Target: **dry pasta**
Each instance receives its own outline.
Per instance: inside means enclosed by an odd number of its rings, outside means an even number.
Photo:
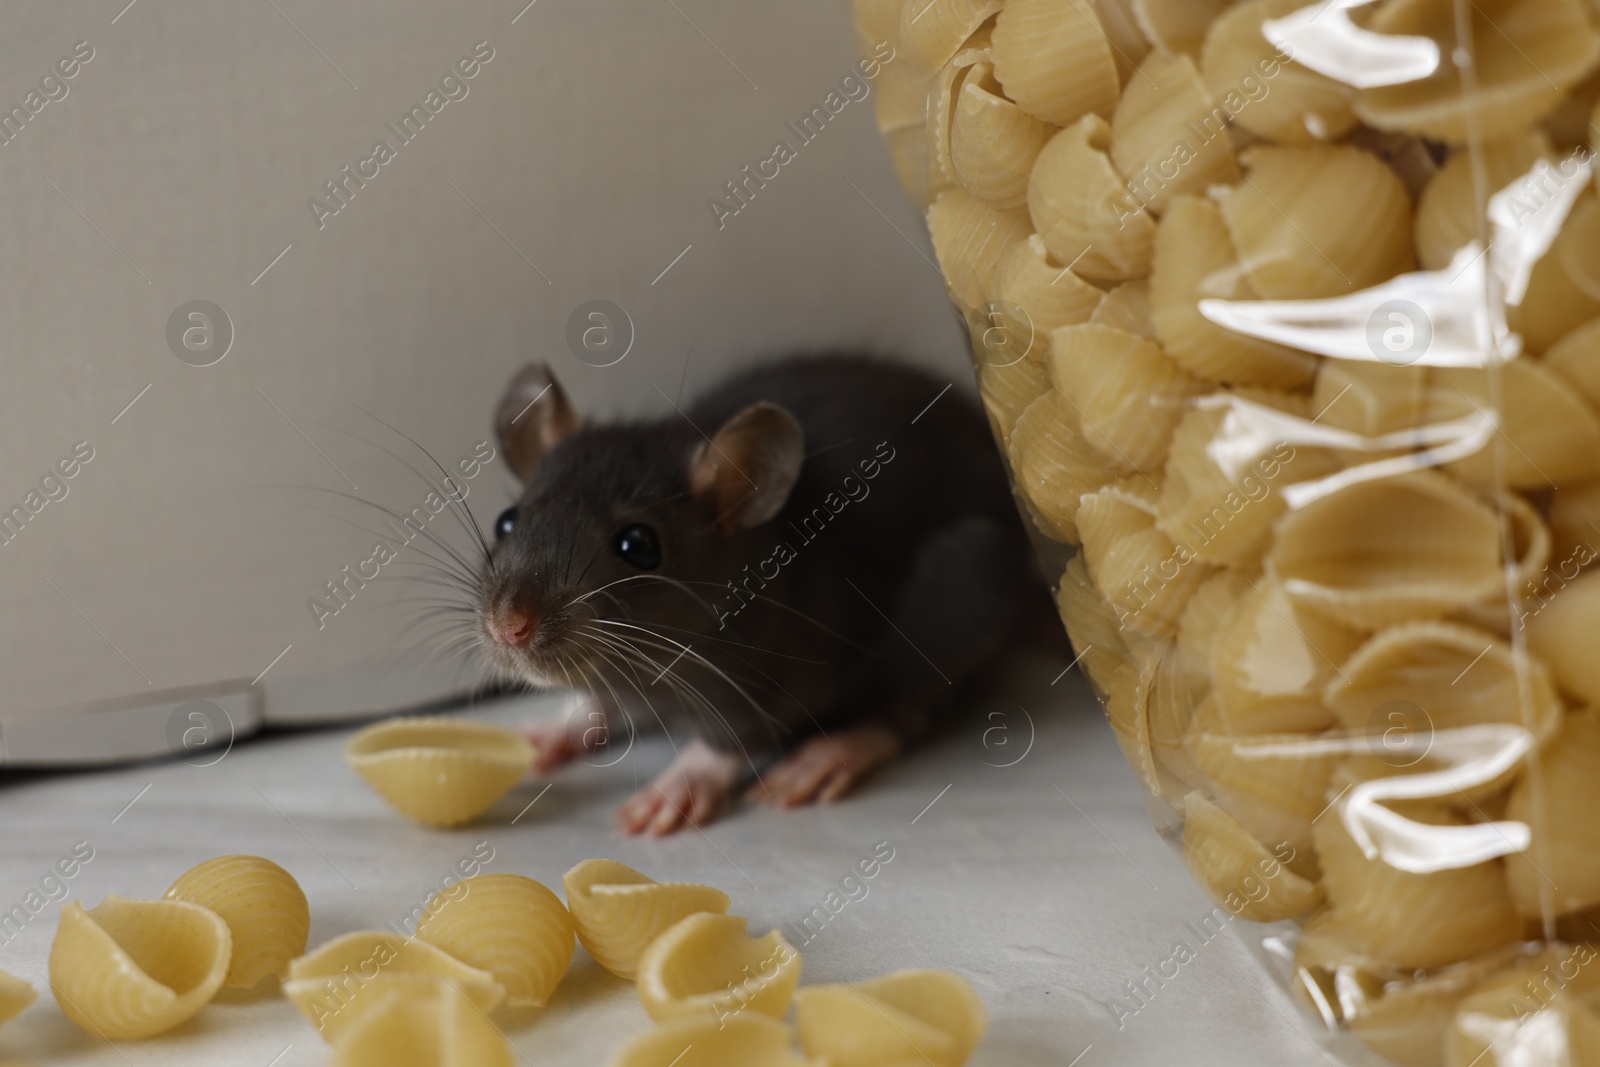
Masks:
[[[954,297],[968,312],[975,309],[987,299],[1000,263],[1013,244],[1023,239],[1029,230],[1026,218],[1020,211],[1003,212],[995,209],[963,189],[956,188],[942,193],[929,209],[927,219],[930,234],[937,258]]]
[[[1114,481],[1127,471],[1125,464],[1108,461],[1088,444],[1078,429],[1078,415],[1068,399],[1053,388],[1029,405],[1015,421],[1007,448],[1019,490],[1041,532],[1063,542],[1076,543],[1079,539],[1075,520],[1082,494]]]
[[[721,1020],[752,1012],[779,1018],[786,1013],[800,979],[801,957],[776,929],[758,938],[747,935],[745,918],[702,912],[683,919],[653,939],[640,959],[636,981],[640,998],[647,1012],[657,1021],[690,1016]]]
[[[1350,103],[1354,93],[1347,87],[1288,59],[1264,37],[1261,27],[1267,19],[1285,16],[1305,6],[1303,0],[1247,0],[1226,10],[1210,26],[1201,51],[1201,69],[1212,92],[1234,123],[1247,132],[1283,144],[1307,144],[1340,139],[1357,123]]]
[[[1540,489],[1581,482],[1600,476],[1600,419],[1575,390],[1557,374],[1534,362],[1519,359],[1491,371],[1478,368],[1432,368],[1424,394],[1422,416],[1427,423],[1441,423],[1494,411],[1499,418],[1498,439],[1494,445],[1452,462],[1449,467],[1463,479],[1478,486],[1494,486],[1498,477],[1515,489]]]
[[[1111,119],[1111,159],[1136,199],[1158,215],[1175,196],[1202,192],[1212,183],[1238,181],[1239,174],[1230,138],[1220,129],[1207,138],[1196,134],[1216,107],[1192,58],[1159,50],[1151,52],[1129,83]]]
[[[274,862],[257,856],[231,855],[208,860],[181,875],[166,892],[166,898],[202,905],[218,914],[228,925],[232,940],[231,961],[224,985],[251,988],[267,975],[286,976],[289,961],[305,952],[310,924],[309,906],[303,891],[292,875]]]
[[[962,82],[953,107],[949,137],[951,164],[956,179],[970,192],[1002,209],[1017,209],[1026,206],[1029,175],[1039,152],[1057,128],[1038,120],[1001,95],[990,63],[978,62]]]
[[[995,72],[1008,97],[1029,113],[1058,126],[1066,126],[1091,113],[1109,117],[1117,102],[1120,85],[1113,48],[1089,0],[1009,0],[998,16],[992,38]]]
[[[1600,756],[1600,721],[1592,708],[1565,717],[1557,741],[1546,748],[1540,762],[1540,782],[1524,776],[1512,787],[1506,809],[1507,818],[1525,823],[1534,831],[1531,848],[1505,858],[1505,874],[1512,902],[1522,915],[1535,919],[1542,914],[1569,915],[1600,905],[1600,830],[1593,816],[1597,799],[1593,769]]]
[[[511,1067],[517,1061],[506,1039],[470,1000],[441,982],[425,989],[389,990],[346,1029],[334,1047],[331,1067]]]
[[[924,1062],[935,1067],[958,1067],[965,1063],[987,1028],[982,1002],[965,978],[947,971],[909,969],[868,981],[805,987],[797,995],[797,1029],[801,1045],[809,1055],[831,1062],[836,1067],[878,1067],[905,1062]]]
[[[1104,119],[1090,115],[1055,134],[1039,153],[1029,179],[1027,202],[1029,218],[1052,257],[1086,278],[1107,282],[1145,277],[1149,274],[1156,222],[1129,189],[1110,161],[1111,129]]]
[[[1185,861],[1192,875],[1213,900],[1238,917],[1261,922],[1278,921],[1306,913],[1322,902],[1321,885],[1294,873],[1223,810],[1196,792],[1185,798],[1183,840]]]
[[[1200,391],[1198,383],[1164,355],[1155,342],[1113,327],[1087,323],[1059,328],[1051,334],[1049,363],[1052,383],[1076,411],[1084,439],[1110,463],[1119,463],[1137,471],[1156,470],[1165,458],[1172,431],[1183,415],[1185,400]]]
[[[841,1067],[823,1060],[802,1056],[791,1048],[792,1036],[788,1026],[770,1017],[746,1014],[719,1023],[701,1018],[674,1019],[629,1042],[610,1062],[610,1067],[726,1067],[735,1063],[741,1067]]]
[[[37,998],[37,992],[30,983],[0,970],[0,1025],[13,1019],[33,1003]]]
[[[698,912],[725,914],[730,904],[728,894],[713,887],[686,883],[660,883],[620,863],[604,859],[587,859],[570,870],[563,878],[568,908],[575,922],[577,938],[603,967],[622,978],[633,979],[643,952],[658,935],[681,920]]]
[[[507,1005],[543,1007],[565,974],[575,950],[575,926],[573,918],[557,896],[542,884],[518,874],[480,874],[462,881],[429,903],[414,935],[469,965],[489,973],[505,988]]]
[[[146,1038],[176,1026],[200,1012],[224,983],[231,955],[231,935],[223,918],[203,906],[175,900],[145,901],[111,896],[91,910],[74,901],[63,906],[49,961],[50,983],[57,1002],[69,1019],[88,1032],[112,1040]]]
[[[528,742],[515,731],[487,724],[442,717],[413,717],[387,720],[361,730],[347,742],[346,762],[392,805],[410,818],[428,825],[447,827],[467,823],[485,812],[528,772],[534,753]]]

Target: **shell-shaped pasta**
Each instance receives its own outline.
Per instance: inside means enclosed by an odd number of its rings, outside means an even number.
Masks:
[[[1137,199],[1158,215],[1175,196],[1203,192],[1210,184],[1237,181],[1240,176],[1228,131],[1227,116],[1211,97],[1192,58],[1158,50],[1147,56],[1130,82],[1111,119],[1111,159]]]
[[[1317,361],[1307,354],[1228,330],[1206,319],[1197,308],[1201,299],[1253,300],[1257,297],[1239,263],[1220,209],[1209,199],[1179,197],[1169,204],[1156,231],[1150,281],[1152,314],[1156,335],[1168,355],[1188,372],[1213,381],[1296,389],[1310,380]]]
[[[1289,145],[1337,140],[1357,124],[1351,105],[1352,89],[1288,59],[1262,35],[1262,24],[1269,19],[1283,17],[1305,6],[1304,0],[1251,0],[1231,7],[1212,23],[1201,52],[1201,68],[1213,95],[1238,126],[1253,135]],[[1172,0],[1193,7],[1195,0]]]
[[[1132,0],[1132,8],[1139,26],[1146,38],[1153,44],[1170,52],[1198,56],[1210,25],[1230,4],[1233,0]]]
[[[1265,300],[1334,297],[1370,287],[1413,268],[1410,199],[1395,173],[1371,154],[1346,146],[1273,147],[1256,145],[1240,155],[1247,172],[1245,182],[1230,189],[1221,202],[1221,210],[1242,267],[1256,292]]]
[[[1567,334],[1545,352],[1541,363],[1561,380],[1576,388],[1591,405],[1600,406],[1600,317],[1589,321]]]
[[[1600,795],[1593,769],[1600,760],[1600,719],[1592,708],[1566,715],[1554,742],[1540,750],[1538,776],[1523,775],[1512,788],[1505,818],[1527,823],[1534,837],[1529,849],[1505,858],[1506,878],[1514,905],[1523,916],[1568,915],[1600,905],[1600,823],[1593,817]]]
[[[1264,735],[1241,737],[1212,732],[1197,712],[1195,726],[1186,743],[1197,767],[1209,782],[1212,799],[1269,850],[1276,852],[1280,845],[1288,844],[1296,855],[1310,853],[1312,825],[1326,806],[1329,786],[1340,755],[1317,747],[1314,738],[1301,734]]]
[[[898,40],[911,63],[927,72],[936,71],[950,60],[983,23],[1002,9],[1002,0],[908,0],[902,9]]]
[[[933,77],[924,93],[924,125],[927,132],[931,159],[944,180],[952,185],[959,184],[951,153],[951,131],[960,92],[974,65],[981,63],[992,72],[992,53],[990,47],[990,28],[987,24],[973,35]]]
[[[719,1022],[696,1017],[670,1020],[626,1044],[610,1062],[610,1067],[726,1067],[735,1063],[741,1067],[840,1067],[823,1060],[804,1057],[791,1050],[792,1035],[788,1026],[772,1018],[756,1014],[742,1014]]]
[[[634,979],[643,951],[659,934],[690,915],[703,912],[725,914],[731,903],[727,893],[709,886],[685,883],[660,883],[620,863],[604,859],[588,859],[566,872],[563,883],[579,941],[601,965],[622,979]]]
[[[1030,218],[1052,257],[1085,277],[1108,282],[1148,276],[1154,247],[1155,222],[1129,190],[1109,159],[1110,128],[1103,118],[1090,115],[1055,134],[1039,154],[1029,180],[1027,199]]]
[[[957,188],[941,193],[928,210],[927,221],[931,240],[943,275],[953,297],[965,310],[970,311],[982,304],[991,290],[997,268],[1012,245],[1026,237],[1032,228],[1023,212],[1000,212],[965,190]]]
[[[1266,565],[1296,601],[1356,628],[1371,630],[1385,625],[1442,614],[1490,596],[1503,582],[1498,518],[1488,506],[1440,474],[1419,471],[1381,480],[1356,483],[1314,501],[1282,518]]]
[[[1184,414],[1184,402],[1201,391],[1199,383],[1166,357],[1157,343],[1116,328],[1087,323],[1059,328],[1052,332],[1049,358],[1050,376],[1058,392],[1067,397],[1079,415],[1081,432],[1090,445],[1109,461],[1140,470],[1153,470],[1164,461],[1172,431]]]
[[[1090,447],[1077,427],[1078,415],[1065,396],[1052,388],[1022,412],[1013,427],[1007,447],[1018,491],[1030,508],[1041,531],[1056,540],[1076,544],[1079,538],[1075,521],[1082,494],[1110,483],[1126,472],[1126,466],[1110,462]]]
[[[1522,620],[1526,627],[1528,648],[1548,666],[1560,688],[1587,704],[1600,704],[1600,665],[1594,657],[1593,636],[1600,629],[1600,571],[1590,571],[1564,586],[1549,600],[1528,609]]]
[[[989,63],[975,63],[958,91],[952,112],[950,135],[951,163],[956,177],[968,191],[1002,209],[1016,209],[1026,206],[1029,175],[1038,154],[1057,128],[1030,115],[1002,95]]]
[[[932,970],[899,971],[870,981],[805,987],[796,996],[798,1036],[807,1054],[841,1067],[870,1067],[916,1061],[939,1067],[959,1067],[966,1062],[986,1030],[986,1016],[981,999],[965,979],[951,972]]]
[[[348,1026],[336,1043],[329,1067],[512,1067],[516,1058],[507,1040],[469,999],[441,982],[424,989],[394,989],[387,992]]]
[[[1012,430],[1023,411],[1051,388],[1048,369],[1043,361],[1029,357],[1005,364],[994,364],[982,360],[977,367],[979,393],[998,440],[1004,445],[1009,441]]]
[[[1143,634],[1173,634],[1184,606],[1211,569],[1180,550],[1155,526],[1154,491],[1138,475],[1083,496],[1077,522],[1089,575],[1122,626]]]
[[[1027,112],[1055,125],[1066,126],[1091,113],[1109,117],[1117,102],[1120,88],[1114,52],[1092,4],[1085,0],[1009,0],[996,20],[992,41],[996,75],[1008,96]]]
[[[952,187],[953,183],[943,177],[930,163],[929,143],[925,129],[920,125],[903,127],[885,132],[883,139],[903,192],[912,203],[926,208],[942,192]]]
[[[100,905],[86,911],[78,901],[64,904],[49,960],[50,983],[57,1002],[68,1018],[87,1032],[112,1040],[144,1038],[172,1028],[194,1016],[217,993],[228,971],[232,940],[226,923],[214,911],[188,902],[131,900],[109,895]]]
[[[1400,1065],[1438,1065],[1456,1012],[1462,1000],[1488,977],[1499,974],[1528,955],[1519,946],[1495,950],[1414,980],[1382,983],[1376,995],[1361,998],[1358,1008],[1346,1019],[1348,1025],[1371,1049]],[[1483,1059],[1478,1067],[1492,1067],[1489,1060]]]
[[[414,936],[430,943],[472,967],[488,972],[505,988],[507,1005],[544,1007],[567,970],[576,947],[574,919],[556,895],[539,882],[513,873],[476,874],[430,900]]]
[[[1498,434],[1487,446],[1448,465],[1450,470],[1471,484],[1489,487],[1504,483],[1515,488],[1546,488],[1585,481],[1600,476],[1600,418],[1566,381],[1538,363],[1521,359],[1490,369],[1466,367],[1430,368],[1421,418],[1427,423],[1440,423],[1494,412],[1499,419]],[[1490,379],[1498,374],[1498,391]]]
[[[1542,603],[1576,577],[1579,570],[1600,557],[1600,480],[1562,487],[1556,491],[1551,502],[1549,520],[1554,567],[1545,573],[1531,576],[1530,588],[1524,586],[1524,592],[1536,597]],[[1539,606],[1535,604],[1527,606],[1529,611]]]
[[[445,717],[406,717],[383,721],[357,732],[346,745],[346,762],[395,808],[416,821],[432,826],[451,827],[471,821],[489,808],[527,773],[535,752],[522,735],[503,727]]]
[[[1577,201],[1563,225],[1563,233],[1568,239],[1562,242],[1558,253],[1562,265],[1573,284],[1589,298],[1600,299],[1600,205],[1593,196],[1586,196]]]
[[[1211,899],[1237,917],[1258,922],[1275,922],[1304,914],[1322,903],[1321,886],[1294,873],[1252,836],[1238,821],[1196,792],[1184,798],[1183,854],[1189,871]]]
[[[1240,595],[1226,626],[1214,637],[1211,647],[1212,690],[1220,718],[1231,734],[1283,733],[1321,730],[1333,724],[1333,715],[1323,702],[1323,691],[1362,638],[1358,633],[1296,605],[1279,584],[1257,579]]]
[[[1470,44],[1457,39],[1457,7],[1449,0],[1394,0],[1373,12],[1367,28],[1380,33],[1428,37],[1438,42],[1441,60],[1433,74],[1420,80],[1359,90],[1354,111],[1365,122],[1380,129],[1402,130],[1457,144],[1466,142],[1469,133],[1487,139],[1503,138],[1533,123],[1560,103],[1567,91],[1577,85],[1600,58],[1600,38],[1581,0],[1478,0],[1470,6]],[[1462,47],[1471,47],[1475,77],[1471,91],[1464,85],[1458,66],[1449,59]]]
[[[1073,557],[1064,569],[1056,596],[1057,606],[1080,665],[1095,689],[1103,698],[1110,690],[1117,672],[1132,656],[1115,617],[1089,578],[1082,554]]]
[[[690,1016],[719,1020],[748,1011],[780,1018],[787,1013],[801,976],[801,957],[777,929],[759,937],[748,936],[744,917],[701,912],[684,918],[654,939],[640,958],[635,984],[646,1011],[657,1021]]]
[[[1425,388],[1428,368],[1421,366],[1394,366],[1379,362],[1327,359],[1318,368],[1312,399],[1312,408],[1319,413],[1318,423],[1369,437],[1373,437],[1417,427],[1423,418]],[[1374,453],[1362,452],[1360,456],[1363,463],[1373,458]]]
[[[165,897],[203,906],[220,915],[229,927],[233,947],[225,986],[251,988],[268,974],[284,977],[290,960],[305,952],[310,924],[309,906],[303,891],[291,874],[279,865],[262,857],[230,854],[197,865],[179,877],[166,892]]]
[[[17,1016],[37,999],[37,993],[31,983],[0,970],[0,1024],[4,1024]]]
[[[1043,240],[1038,234],[1032,234],[1025,240],[1014,244],[997,269],[993,283],[992,300],[1005,307],[1021,307],[1026,312],[1036,334],[1045,334],[1058,327],[1087,321],[1105,296],[1102,290],[1084,281],[1064,265],[1053,261]]]
[[[1574,1065],[1593,1063],[1600,1035],[1593,1009],[1596,989],[1595,969],[1586,965],[1595,959],[1593,943],[1563,944],[1554,942],[1481,980],[1455,1003],[1442,1046],[1445,1067],[1509,1067],[1520,1062],[1564,1061]]]
[[[1096,326],[1111,327],[1152,341],[1156,340],[1150,297],[1149,283],[1144,279],[1122,282],[1107,293],[1089,316],[1088,322]]]
[[[1150,749],[1155,763],[1162,797],[1175,800],[1203,784],[1203,779],[1184,745],[1184,740],[1192,726],[1197,709],[1208,694],[1208,684],[1203,677],[1196,678],[1188,668],[1186,656],[1177,642],[1169,642],[1155,672],[1146,706]],[[1208,578],[1190,599],[1191,605],[1208,586],[1216,587]],[[1179,625],[1191,616],[1187,606]]]
[[[1125,89],[1141,61],[1145,59],[1151,48],[1151,43],[1147,38],[1135,13],[1132,0],[1090,0],[1112,50],[1120,83]]]
[[[1550,569],[1552,537],[1540,511],[1521,496],[1511,491],[1495,491],[1489,495],[1500,510],[1511,535],[1510,547],[1514,557],[1506,566],[1507,587],[1516,591],[1514,598],[1508,598],[1503,590],[1458,614],[1457,619],[1497,633],[1510,634],[1514,619],[1520,619],[1525,611],[1524,600],[1532,591],[1535,595],[1541,584],[1551,589],[1564,580],[1560,571]],[[1576,576],[1575,561],[1568,564],[1567,577]]]
[[[1216,639],[1231,620],[1244,595],[1251,591],[1251,579],[1236,571],[1225,570],[1214,573],[1203,582],[1188,602],[1180,619],[1176,643],[1183,675],[1193,688],[1209,691],[1211,684],[1211,659]]]
[[[1363,954],[1403,968],[1434,968],[1473,956],[1517,940],[1522,931],[1497,860],[1429,873],[1406,872],[1383,861],[1381,855],[1367,857],[1344,824],[1342,803],[1317,820],[1312,833],[1323,873],[1322,884],[1332,910],[1354,949]],[[1462,821],[1446,808],[1416,805],[1407,808],[1407,818],[1430,825],[1457,825]]]
[[[385,931],[355,931],[330,940],[290,963],[288,980],[283,983],[283,994],[331,1044],[391,991],[426,994],[444,985],[456,990],[480,1012],[491,1012],[505,998],[505,988],[488,972],[468,965],[428,942]]]
[[[1507,323],[1522,337],[1524,353],[1544,352],[1574,329],[1600,315],[1600,301],[1582,290],[1568,272],[1567,265],[1578,254],[1591,255],[1591,249],[1572,250],[1571,245],[1584,241],[1585,235],[1577,228],[1566,226],[1559,231],[1549,251],[1534,264],[1525,294],[1520,304],[1507,308]],[[1585,205],[1593,201],[1594,193],[1584,192],[1574,207],[1573,214],[1586,210]]]
[[[1458,250],[1474,240],[1483,242],[1488,236],[1478,202],[1474,176],[1476,168],[1482,167],[1485,200],[1527,174],[1540,159],[1553,160],[1557,154],[1545,132],[1535,128],[1516,131],[1504,138],[1486,143],[1476,161],[1471,152],[1459,151],[1453,154],[1429,183],[1418,200],[1414,222],[1415,242],[1419,261],[1426,271],[1445,270]]]
[[[1401,624],[1377,633],[1343,663],[1339,676],[1328,682],[1325,702],[1345,728],[1366,729],[1389,703],[1402,702],[1425,713],[1429,729],[1435,732],[1488,723],[1508,723],[1523,726],[1542,740],[1558,727],[1564,710],[1544,665],[1492,634],[1461,625],[1428,620]]]

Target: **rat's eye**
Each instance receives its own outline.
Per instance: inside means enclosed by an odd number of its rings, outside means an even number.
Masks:
[[[494,531],[497,542],[502,540],[514,531],[517,517],[517,508],[513,506],[503,511],[496,519],[494,525]]]
[[[627,527],[620,531],[614,543],[614,550],[624,561],[641,570],[653,570],[660,565],[660,547],[658,535],[652,527],[641,524],[635,524]]]

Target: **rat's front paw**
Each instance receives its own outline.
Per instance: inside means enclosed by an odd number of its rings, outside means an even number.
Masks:
[[[646,832],[653,836],[662,836],[688,826],[702,826],[713,820],[727,801],[740,776],[743,764],[739,756],[716,751],[704,742],[696,740],[684,748],[669,766],[649,785],[638,791],[618,810],[618,824],[628,833]]]
[[[594,750],[608,741],[611,715],[604,703],[589,696],[576,705],[567,715],[527,725],[521,731],[536,751],[531,770],[537,774],[546,773]]]
[[[802,743],[766,772],[762,779],[748,791],[746,799],[782,807],[792,807],[814,802],[831,802],[842,797],[873,769],[890,760],[901,748],[899,737],[888,726],[872,723],[826,735],[815,736]]]

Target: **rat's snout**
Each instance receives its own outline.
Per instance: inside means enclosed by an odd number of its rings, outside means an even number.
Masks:
[[[531,612],[514,607],[502,606],[486,614],[486,625],[492,637],[501,644],[513,647],[521,647],[526,645],[538,628],[538,621]]]

